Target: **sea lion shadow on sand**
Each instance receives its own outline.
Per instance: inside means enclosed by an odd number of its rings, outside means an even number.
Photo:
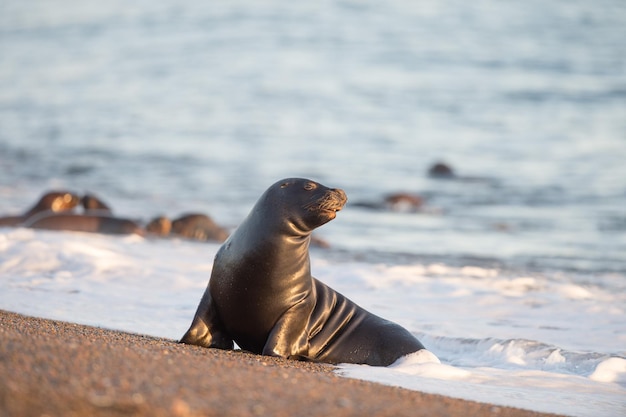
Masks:
[[[181,339],[182,343],[231,350],[235,343],[244,350],[259,354],[328,363],[351,363],[387,366],[406,355],[423,350],[424,346],[407,330],[396,324],[370,313],[312,276],[310,269],[309,246],[312,231],[335,218],[348,199],[342,190],[330,188],[306,179],[291,178],[279,181],[267,189],[257,202],[247,217],[222,245],[215,258],[210,279],[190,327]]]

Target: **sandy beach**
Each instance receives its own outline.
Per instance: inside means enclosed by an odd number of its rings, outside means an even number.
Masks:
[[[7,416],[149,416],[256,416],[316,416],[320,415],[347,416],[499,416],[524,417],[549,415],[525,410],[483,404],[343,378],[334,374],[332,366],[271,358],[234,351],[222,351],[178,344],[174,341],[57,321],[34,318],[0,310],[0,416]]]

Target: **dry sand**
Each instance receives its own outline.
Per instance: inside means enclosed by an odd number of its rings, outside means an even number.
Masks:
[[[234,351],[223,351],[179,344],[174,341],[62,322],[28,317],[0,310],[0,416],[345,416],[503,416],[528,417],[549,415],[529,411],[449,398],[340,377],[334,374],[332,366],[271,358]]]

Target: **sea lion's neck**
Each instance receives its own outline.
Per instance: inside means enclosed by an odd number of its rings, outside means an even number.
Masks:
[[[265,249],[274,266],[274,269],[281,271],[281,275],[290,277],[290,279],[295,279],[299,277],[306,277],[310,276],[310,260],[309,253],[310,235],[281,234],[278,236],[272,236],[272,238],[265,241]]]
[[[279,284],[288,281],[296,280],[302,277],[310,277],[310,260],[309,256],[310,232],[303,232],[281,221],[271,214],[266,216],[252,216],[246,219],[241,229],[247,236],[236,237],[235,242],[245,242],[245,248],[240,248],[239,253],[246,253],[257,262],[261,262],[258,266],[259,272],[268,267],[272,270],[265,274],[260,274],[259,278],[264,281],[279,280],[280,283],[265,282],[269,285]]]

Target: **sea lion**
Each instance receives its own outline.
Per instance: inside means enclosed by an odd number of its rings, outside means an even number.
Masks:
[[[96,233],[109,234],[133,234],[144,235],[143,229],[134,221],[127,219],[103,215],[89,214],[55,213],[51,214],[44,213],[29,218],[22,226],[38,229],[72,231]]]
[[[225,229],[218,225],[207,215],[198,213],[192,213],[183,215],[175,220],[171,220],[164,216],[160,216],[153,219],[146,225],[145,229],[150,234],[158,236],[163,236],[180,237],[193,240],[222,242],[228,237],[228,233]]]
[[[424,205],[424,199],[420,196],[416,194],[405,192],[398,192],[396,193],[388,194],[380,201],[360,201],[352,204],[352,206],[362,208],[373,210],[400,212],[410,213],[411,212],[418,212],[422,210]]]
[[[431,166],[428,170],[428,176],[439,179],[450,179],[456,177],[456,173],[451,166],[443,162],[437,162]]]
[[[46,212],[55,213],[67,211],[70,211],[76,207],[80,202],[80,198],[76,195],[67,191],[51,191],[42,195],[38,201],[29,209],[21,215],[0,217],[0,226],[18,226],[29,218],[35,215]]]
[[[372,314],[313,277],[310,271],[309,244],[312,231],[335,218],[347,200],[344,191],[327,187],[307,179],[292,178],[279,181],[267,189],[257,202],[248,216],[223,244],[216,255],[210,279],[190,327],[181,339],[182,343],[232,350],[234,341],[243,349],[259,354],[328,363],[351,363],[387,366],[403,356],[425,348],[410,332],[400,326]]]
[[[423,210],[425,201],[422,197],[414,193],[402,192],[396,192],[385,196],[381,201],[359,201],[351,204],[355,207],[363,208],[373,210],[387,211],[409,213],[419,212]]]
[[[418,211],[424,204],[424,200],[420,195],[410,193],[402,192],[391,194],[386,196],[384,200],[386,205],[390,210],[394,211],[407,212]]]
[[[87,193],[81,199],[81,203],[86,213],[93,214],[102,214],[100,215],[108,214],[108,215],[112,214],[112,209],[105,203],[97,197],[91,194]]]
[[[186,214],[172,221],[170,234],[190,239],[205,241],[214,241],[223,242],[228,236],[228,232],[220,226],[215,223],[210,217],[204,214],[194,213]]]
[[[158,216],[150,221],[146,226],[145,229],[149,234],[160,236],[169,236],[172,228],[172,223],[170,219],[164,216]]]
[[[452,180],[462,182],[492,183],[493,184],[498,183],[492,178],[486,177],[472,176],[458,175],[454,169],[449,165],[443,162],[437,162],[430,167],[427,172],[428,176],[433,179],[440,180]]]

